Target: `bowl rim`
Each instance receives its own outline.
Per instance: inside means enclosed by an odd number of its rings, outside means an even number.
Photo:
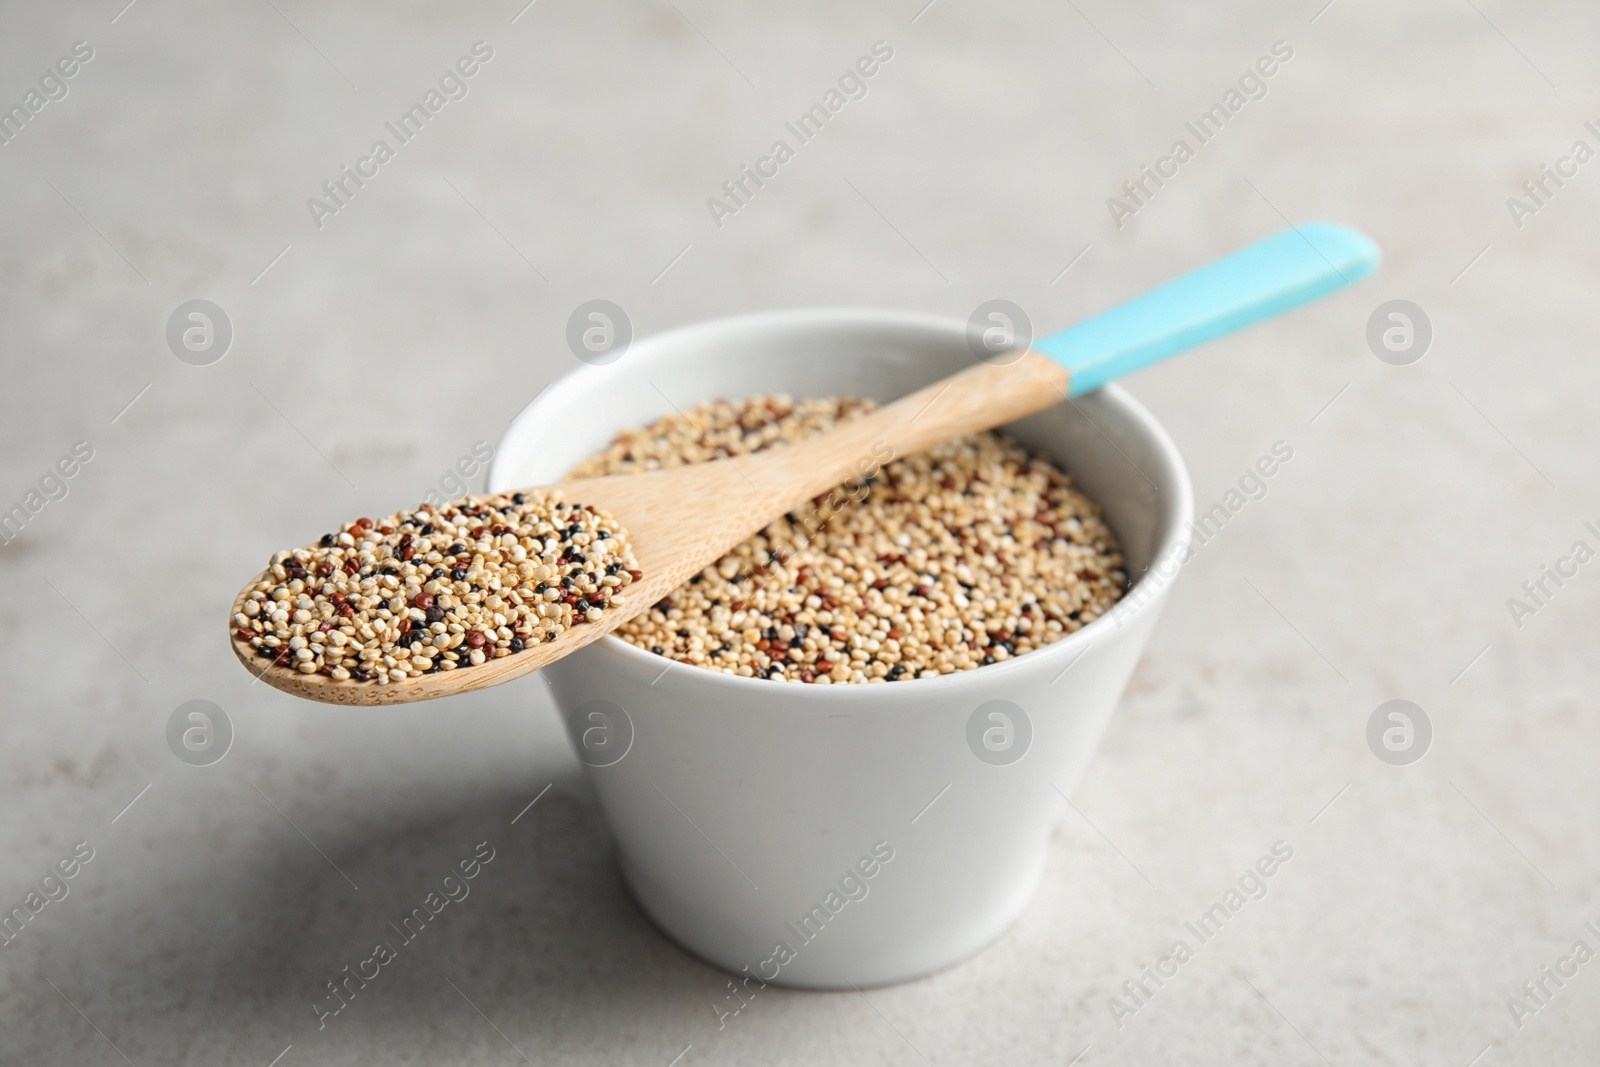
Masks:
[[[850,698],[877,700],[931,691],[956,685],[975,685],[1012,678],[1019,670],[1033,670],[1069,657],[1062,674],[1106,637],[1111,637],[1159,610],[1189,548],[1194,486],[1179,448],[1155,416],[1118,383],[1109,383],[1094,391],[1111,401],[1153,445],[1175,476],[1166,490],[1157,486],[1158,502],[1164,497],[1176,504],[1159,530],[1148,566],[1110,610],[1072,634],[1018,657],[934,678],[914,678],[889,684],[787,684],[785,680],[740,676],[687,664],[647,651],[610,633],[573,655],[595,654],[601,650],[624,657],[624,666],[644,670],[664,660],[663,678],[675,665],[689,668],[691,683],[731,688],[730,696],[778,696],[766,685],[780,684],[782,697],[828,701]],[[729,330],[806,325],[906,327],[965,333],[966,323],[953,317],[913,311],[842,306],[826,306],[748,312],[682,324],[634,340],[628,349],[629,365],[662,357],[657,354],[692,335]],[[545,406],[555,404],[593,367],[578,367],[550,382],[512,420],[501,435],[487,478],[490,493],[501,482],[507,442],[521,436]],[[1180,558],[1179,568],[1164,577],[1156,574],[1157,565],[1170,558]],[[1151,581],[1157,582],[1153,592],[1122,608]],[[1121,616],[1123,625],[1114,627],[1114,616]]]

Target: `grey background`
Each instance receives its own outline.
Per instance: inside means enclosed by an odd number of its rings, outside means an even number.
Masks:
[[[1600,564],[1590,564],[1519,630],[1505,602],[1597,520],[1593,361],[1597,161],[1517,229],[1504,201],[1598,120],[1593,5],[1472,0],[1178,4],[909,2],[739,6],[689,0],[324,6],[296,0],[109,2],[0,7],[0,100],[10,104],[81,38],[97,55],[0,155],[0,505],[9,507],[80,438],[96,457],[0,556],[0,640],[9,674],[0,717],[0,903],[8,907],[80,839],[96,857],[0,957],[0,1062],[37,1064],[588,1063],[703,1063],[997,1063],[1547,1064],[1591,1062],[1600,1039],[1600,962],[1591,962],[1519,1030],[1505,1003],[1600,919],[1593,653]],[[1383,272],[1354,291],[1130,380],[1183,446],[1205,508],[1280,439],[1295,457],[1189,566],[1095,762],[1063,815],[1039,895],[1013,930],[980,958],[924,981],[857,996],[767,992],[719,1033],[710,1006],[726,980],[659,936],[625,897],[570,749],[538,680],[445,703],[357,713],[301,704],[255,685],[222,648],[220,615],[256,561],[338,520],[415,501],[478,439],[491,440],[548,381],[579,366],[562,343],[568,313],[597,296],[621,303],[641,335],[709,316],[775,307],[854,303],[966,316],[984,299],[1014,299],[1046,333],[1283,226],[1285,218],[1357,224],[1387,250]],[[896,50],[869,90],[719,231],[704,202],[880,38]],[[319,231],[304,203],[479,38],[496,51],[470,88]],[[472,891],[320,1033],[309,1002],[482,839],[498,850]],[[1124,230],[1111,225],[1105,200],[1281,38],[1295,58]],[[1106,1003],[1279,838],[1296,850],[1271,887],[1119,1030]],[[182,765],[163,741],[170,711],[195,697],[221,704],[237,729],[231,753],[206,769]],[[233,349],[212,367],[185,366],[164,345],[166,316],[197,296],[228,309]],[[1363,342],[1368,313],[1394,297],[1426,308],[1436,336],[1421,363],[1388,367]],[[1413,767],[1385,766],[1364,745],[1371,710],[1400,696],[1427,709],[1434,747]]]

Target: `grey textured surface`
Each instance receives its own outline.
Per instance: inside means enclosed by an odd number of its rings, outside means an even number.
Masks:
[[[1598,163],[1589,163],[1518,229],[1505,199],[1592,131],[1600,21],[1591,5],[1447,3],[1038,4],[714,5],[703,0],[329,7],[292,0],[223,5],[118,1],[0,9],[0,101],[11,103],[79,39],[96,55],[0,154],[1,507],[13,504],[79,439],[95,457],[0,555],[0,638],[9,675],[0,704],[0,903],[8,907],[79,840],[96,856],[0,955],[0,1063],[41,1064],[341,1064],[670,1063],[794,1063],[1055,1063],[1114,1064],[1592,1063],[1600,1045],[1600,963],[1589,962],[1519,1027],[1506,1004],[1600,919],[1593,649],[1600,580],[1589,563],[1518,629],[1505,603],[1599,519],[1593,412]],[[1015,928],[982,957],[925,981],[859,996],[766,992],[719,1032],[711,1006],[725,980],[654,932],[622,890],[574,761],[537,680],[441,705],[356,713],[298,704],[250,681],[221,646],[219,617],[255,561],[339,519],[415,499],[573,361],[561,340],[568,312],[594,296],[618,301],[641,333],[744,309],[843,303],[956,314],[1003,295],[1053,329],[1284,225],[1284,218],[1349,221],[1385,246],[1384,272],[1355,291],[1130,381],[1182,444],[1207,507],[1279,439],[1295,457],[1189,566],[1103,747],[1062,819],[1039,896]],[[880,38],[896,50],[869,89],[719,230],[704,202]],[[473,890],[322,1031],[310,1003],[482,839],[498,850]],[[495,56],[430,125],[319,231],[304,203],[480,38]],[[1231,124],[1119,231],[1104,203],[1281,38],[1295,55]],[[1119,1028],[1107,1003],[1278,838],[1295,851],[1270,888]],[[1391,297],[1417,301],[1435,326],[1427,358],[1407,368],[1380,364],[1362,339],[1370,311]],[[225,307],[237,336],[221,363],[191,368],[165,349],[168,313],[195,296]],[[223,762],[193,769],[166,749],[167,716],[193,697],[224,706],[238,734]],[[1436,737],[1420,764],[1385,766],[1363,741],[1368,714],[1394,696],[1425,707]]]

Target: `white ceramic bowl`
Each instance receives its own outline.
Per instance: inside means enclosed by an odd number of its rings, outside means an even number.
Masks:
[[[664,931],[690,951],[737,974],[797,987],[842,988],[904,981],[951,965],[985,947],[1015,919],[1036,888],[1051,831],[1111,715],[1165,601],[1166,580],[1185,548],[1193,489],[1174,444],[1147,411],[1114,386],[1012,424],[1006,432],[1060,462],[1103,509],[1139,582],[1114,615],[1017,659],[944,677],[882,684],[821,686],[742,678],[681,665],[608,637],[544,670],[615,839],[622,871],[638,902]],[[821,309],[755,314],[701,323],[640,340],[615,364],[580,367],[551,386],[518,416],[499,445],[488,483],[491,492],[556,481],[619,431],[716,398],[783,392],[797,398],[849,394],[889,401],[967,366],[973,360],[962,321],[900,312]]]

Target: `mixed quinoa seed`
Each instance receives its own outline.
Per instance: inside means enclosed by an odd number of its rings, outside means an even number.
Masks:
[[[994,432],[985,431],[889,463],[864,484],[848,485],[770,525],[615,632],[626,641],[674,661],[740,676],[817,683],[861,683],[929,678],[1003,661],[1059,640],[1110,610],[1128,585],[1118,541],[1095,506],[1053,462]],[[569,478],[629,473],[712,461],[791,443],[874,409],[872,401],[848,398],[793,401],[785,396],[761,396],[738,402],[717,401],[618,435],[609,448],[577,465]]]
[[[465,668],[516,653],[580,624],[600,622],[607,610],[627,603],[621,590],[643,577],[618,525],[605,513],[550,492],[468,498],[440,507],[427,505],[380,520],[362,518],[304,548],[273,554],[268,571],[251,589],[233,620],[236,640],[246,643],[271,666],[364,683],[390,683],[418,675]]]

